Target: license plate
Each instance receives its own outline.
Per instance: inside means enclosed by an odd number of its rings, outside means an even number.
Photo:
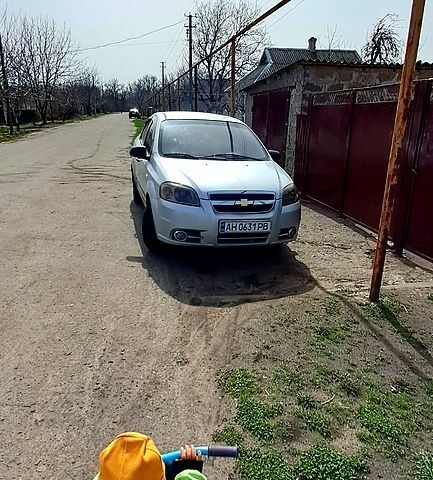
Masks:
[[[269,232],[271,228],[271,221],[219,221],[219,233],[252,233]]]

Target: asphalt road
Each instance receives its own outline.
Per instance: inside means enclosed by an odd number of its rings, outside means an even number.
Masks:
[[[162,449],[175,448],[187,441],[209,442],[225,414],[215,382],[217,371],[229,362],[236,331],[249,316],[241,316],[241,306],[249,302],[285,297],[311,289],[312,283],[305,266],[287,249],[276,262],[272,255],[227,253],[223,254],[175,251],[158,256],[149,254],[140,242],[141,209],[132,204],[129,174],[128,147],[133,129],[126,115],[116,114],[54,128],[13,143],[0,145],[0,253],[0,313],[0,479],[89,479],[96,470],[98,452],[119,432],[133,430],[151,433]],[[280,277],[288,268],[292,272],[283,283]]]

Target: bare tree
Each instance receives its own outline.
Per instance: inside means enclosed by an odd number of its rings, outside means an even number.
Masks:
[[[142,112],[144,105],[146,99],[156,92],[159,85],[158,79],[152,75],[147,75],[129,84],[128,88],[129,92],[129,100],[131,105],[138,108]]]
[[[196,60],[204,59],[217,47],[249,23],[260,14],[260,9],[257,3],[252,3],[247,0],[241,0],[237,2],[230,0],[196,0],[195,6],[196,12],[195,27],[193,33],[193,53]],[[226,108],[225,91],[228,86],[231,65],[230,56],[230,48],[226,48],[210,58],[206,58],[198,70],[198,84],[200,100],[205,104],[207,110],[216,112],[220,112]],[[236,41],[236,78],[242,77],[255,66],[262,52],[263,47],[269,42],[267,31],[264,26],[257,26],[246,33]]]
[[[374,27],[365,46],[362,49],[363,60],[372,64],[384,64],[398,62],[401,58],[403,43],[400,39],[397,29],[399,22],[398,16],[393,14],[388,14],[381,18]]]
[[[48,110],[53,99],[53,92],[64,80],[73,77],[77,70],[78,64],[76,57],[76,48],[72,40],[71,33],[65,26],[58,28],[53,20],[45,17],[32,18],[22,17],[16,23],[14,28],[11,42],[13,55],[12,68],[19,74],[21,83],[26,86],[31,94],[43,124],[47,123]]]

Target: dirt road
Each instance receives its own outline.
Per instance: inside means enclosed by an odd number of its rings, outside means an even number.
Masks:
[[[214,380],[218,371],[239,354],[239,346],[233,347],[238,331],[247,331],[249,320],[260,316],[261,303],[284,299],[287,308],[302,308],[303,301],[289,303],[292,296],[313,292],[318,278],[329,289],[347,285],[367,286],[372,241],[307,209],[303,217],[307,226],[294,250],[284,249],[282,254],[173,252],[158,256],[148,254],[139,241],[141,210],[131,203],[128,150],[132,128],[126,116],[117,114],[55,128],[14,143],[0,145],[0,297],[1,303],[0,332],[0,479],[89,479],[95,472],[98,452],[118,433],[131,429],[151,433],[162,449],[176,447],[186,441],[207,442],[227,414]],[[416,281],[432,286],[432,276],[402,264],[387,281]],[[347,264],[337,266],[343,256]]]

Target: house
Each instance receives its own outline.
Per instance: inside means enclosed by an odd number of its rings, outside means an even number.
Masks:
[[[364,63],[356,50],[316,50],[316,38],[312,37],[308,41],[308,48],[303,49],[285,48],[266,48],[256,68],[236,83],[237,90],[245,93],[245,120],[253,129],[268,148],[279,150],[282,154],[282,164],[289,173],[293,173],[296,141],[297,116],[306,112],[310,93],[325,92],[369,86],[398,81],[402,65],[373,65]],[[417,79],[433,77],[433,65],[417,63]]]

